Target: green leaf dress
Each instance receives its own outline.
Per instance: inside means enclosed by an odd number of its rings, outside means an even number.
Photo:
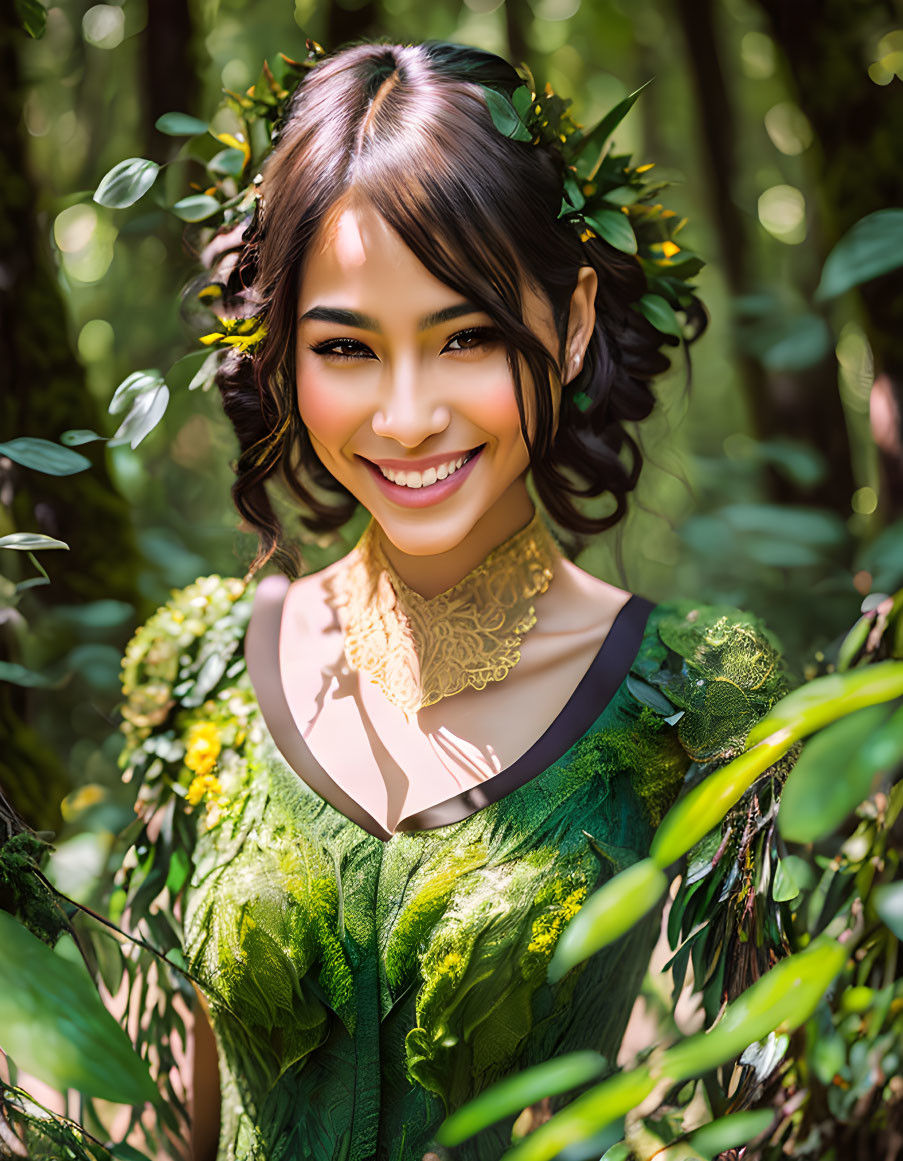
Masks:
[[[285,703],[260,707],[252,677],[277,652],[286,580],[269,585],[254,606],[258,583],[213,575],[178,590],[133,636],[123,661],[123,768],[135,784],[144,827],[128,862],[133,913],[151,910],[158,943],[175,949],[208,997],[218,1046],[222,1100],[221,1161],[419,1161],[428,1151],[465,1161],[496,1161],[510,1145],[513,1117],[452,1150],[434,1145],[434,1132],[447,1114],[505,1075],[575,1049],[596,1049],[613,1067],[659,928],[656,912],[612,946],[571,970],[554,986],[546,980],[546,967],[562,931],[592,891],[617,871],[647,854],[655,827],[678,794],[691,764],[723,761],[739,750],[751,725],[786,689],[787,679],[775,640],[755,617],[737,610],[682,601],[654,605],[638,595],[628,601],[573,696],[543,736],[514,764],[475,787],[404,820],[390,834],[335,784],[306,747]],[[256,656],[244,643],[253,608]],[[577,1095],[553,1099],[555,1110]]]

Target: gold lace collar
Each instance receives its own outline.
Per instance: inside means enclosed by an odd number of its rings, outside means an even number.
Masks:
[[[334,592],[345,635],[345,655],[351,668],[366,674],[392,702],[409,715],[467,688],[484,689],[488,683],[502,680],[519,661],[522,638],[536,623],[533,599],[548,589],[559,550],[537,509],[527,525],[497,547],[456,585],[432,598],[424,598],[405,584],[383,552],[377,524],[372,519],[340,573]]]

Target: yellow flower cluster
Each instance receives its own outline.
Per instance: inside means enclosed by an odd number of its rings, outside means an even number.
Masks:
[[[222,786],[218,778],[210,774],[205,774],[194,777],[186,793],[186,800],[192,807],[204,799],[208,799],[208,804],[215,800],[215,804],[220,804],[224,799]]]
[[[200,722],[194,724],[189,731],[186,743],[185,765],[196,774],[203,777],[209,774],[215,766],[221,747],[219,732],[212,722]]]
[[[563,928],[578,911],[587,893],[585,885],[581,885],[568,894],[554,911],[541,915],[533,922],[532,937],[526,950],[551,955]]]

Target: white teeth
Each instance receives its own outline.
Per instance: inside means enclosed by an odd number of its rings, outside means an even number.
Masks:
[[[465,455],[453,461],[429,468],[422,472],[411,470],[406,471],[380,467],[383,476],[399,486],[418,488],[431,485],[439,480],[443,480],[463,466],[469,456]]]

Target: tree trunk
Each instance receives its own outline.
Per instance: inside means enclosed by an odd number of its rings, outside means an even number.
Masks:
[[[811,123],[820,147],[818,178],[826,210],[825,241],[827,250],[858,220],[876,210],[900,205],[903,131],[903,104],[896,79],[884,87],[873,82],[866,71],[879,35],[899,25],[899,7],[876,0],[759,0],[793,77],[798,103]],[[885,479],[890,485],[884,497],[892,514],[903,514],[900,452],[903,409],[903,271],[898,270],[863,285],[861,294],[866,310],[866,331],[875,356],[876,370],[885,376],[897,406],[885,409],[897,424],[896,432],[876,432],[885,462]]]
[[[775,502],[817,504],[848,515],[854,484],[849,443],[837,382],[837,369],[833,353],[803,372],[771,374],[759,361],[741,352],[736,354],[756,435],[761,440],[784,434],[818,449],[831,467],[821,485],[804,490],[779,473],[769,470],[770,491]],[[711,207],[719,240],[719,257],[732,298],[754,291],[758,278],[745,218],[735,200],[737,163],[733,145],[735,121],[732,98],[721,64],[724,56],[717,32],[713,0],[675,0],[690,60],[702,134],[710,164],[707,176],[711,191]]]

